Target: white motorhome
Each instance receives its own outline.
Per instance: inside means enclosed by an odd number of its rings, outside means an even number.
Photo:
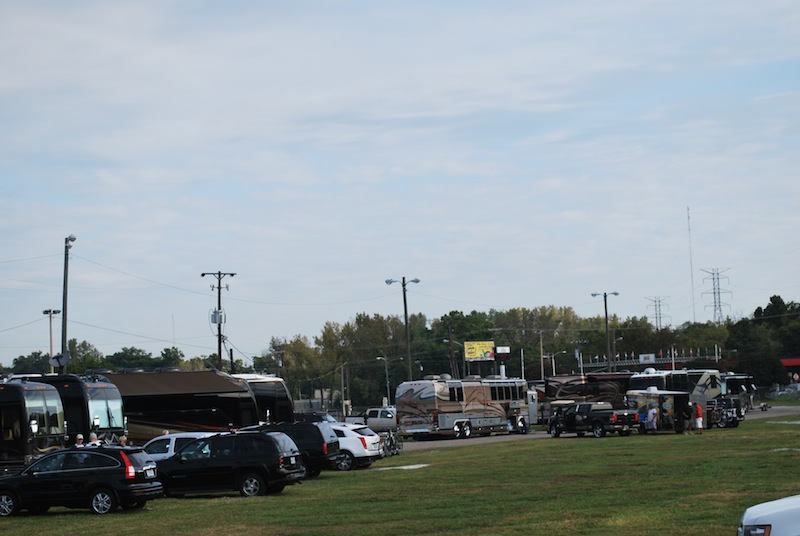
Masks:
[[[526,380],[513,378],[469,376],[461,380],[453,379],[446,373],[439,376],[428,376],[423,379],[400,383],[396,391],[396,406],[401,434],[411,436],[446,436],[466,438],[473,434],[488,435],[494,432],[514,432],[526,434],[530,424],[537,421],[537,407],[529,405],[529,400],[536,400],[535,395],[530,397]]]

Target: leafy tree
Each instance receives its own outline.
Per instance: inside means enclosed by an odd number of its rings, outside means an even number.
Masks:
[[[111,355],[106,358],[106,362],[108,366],[116,369],[135,368],[141,368],[148,370],[159,367],[161,363],[153,358],[151,354],[141,349],[133,347],[123,347],[121,351]]]
[[[161,352],[160,365],[162,367],[179,367],[185,357],[183,352],[179,349],[175,347],[169,347],[171,348],[166,348]]]
[[[40,351],[36,351],[26,356],[20,356],[14,359],[11,368],[11,372],[19,374],[23,373],[38,374],[50,373],[49,353],[44,353]]]
[[[79,345],[76,339],[72,339],[68,341],[68,347],[71,357],[65,368],[66,371],[81,374],[88,370],[101,370],[107,368],[103,355],[99,350],[87,341],[82,341]]]

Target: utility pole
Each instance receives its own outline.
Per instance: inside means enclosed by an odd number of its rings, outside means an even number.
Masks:
[[[216,277],[217,281],[217,285],[211,285],[212,290],[216,289],[218,294],[217,307],[214,318],[216,325],[217,323],[218,341],[218,370],[223,370],[222,365],[222,345],[223,337],[222,332],[223,314],[221,304],[221,290],[222,288],[221,281],[224,277],[228,276],[232,277],[236,275],[235,273],[223,273],[219,271],[215,273],[202,273],[201,277],[208,275]],[[228,289],[227,284],[224,288]]]
[[[63,289],[62,312],[62,324],[61,359],[64,360],[68,354],[67,319],[68,289],[69,250],[72,248],[71,243],[75,241],[76,237],[72,234],[65,238],[64,264],[63,277]],[[66,361],[61,361],[62,364],[59,372],[64,372],[64,365]]]

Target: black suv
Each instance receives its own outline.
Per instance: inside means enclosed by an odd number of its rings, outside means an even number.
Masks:
[[[147,501],[163,496],[162,484],[157,480],[157,466],[141,448],[101,446],[64,449],[44,456],[18,472],[0,476],[0,516],[10,516],[24,509],[34,513],[44,513],[52,506],[61,506],[73,508],[89,508],[94,514],[105,514],[114,510],[119,506],[128,509],[142,508]]]
[[[194,440],[185,446],[173,456],[158,462],[159,475],[168,496],[180,496],[191,493],[238,491],[242,496],[254,496],[266,493],[280,493],[285,486],[297,483],[303,479],[305,471],[300,452],[289,436],[281,433],[271,433],[240,431],[231,433],[224,433]]]
[[[275,424],[251,426],[245,429],[263,431],[282,432],[292,438],[302,454],[303,462],[306,467],[306,478],[312,478],[318,476],[324,468],[335,468],[342,455],[339,448],[339,440],[331,426],[326,422],[296,422],[292,423],[284,422]]]

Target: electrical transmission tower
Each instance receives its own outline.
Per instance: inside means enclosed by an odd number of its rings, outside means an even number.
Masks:
[[[655,297],[651,298],[645,298],[653,303],[654,313],[654,323],[657,331],[662,328],[662,315],[661,310],[662,302],[666,297]],[[667,318],[671,318],[668,315]]]
[[[724,306],[729,307],[729,304],[721,302],[721,294],[724,293],[731,294],[730,291],[720,289],[720,275],[729,269],[721,269],[715,268],[710,270],[702,270],[711,276],[704,279],[712,279],[712,291],[710,292],[713,296],[714,321],[720,325],[723,321],[722,307]],[[709,292],[705,292],[702,294],[709,294]]]

